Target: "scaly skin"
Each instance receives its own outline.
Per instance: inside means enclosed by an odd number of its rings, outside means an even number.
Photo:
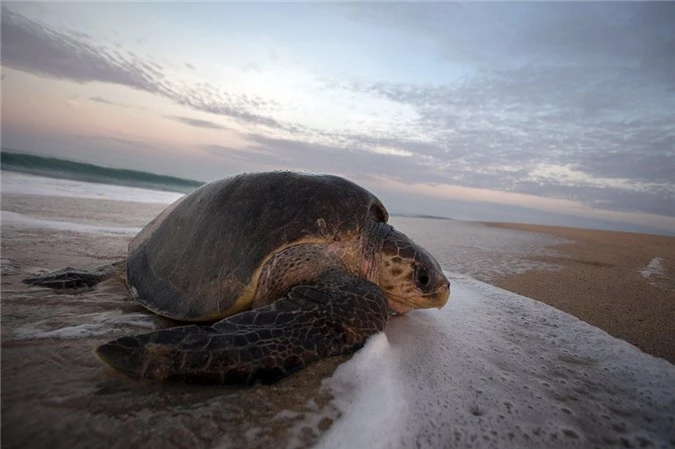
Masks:
[[[124,337],[98,347],[95,353],[107,364],[133,377],[163,380],[176,380],[231,384],[250,384],[258,381],[266,383],[275,381],[321,358],[354,352],[364,344],[368,337],[383,330],[389,315],[386,298],[374,283],[338,270],[332,270],[322,275],[317,284],[294,287],[287,295],[268,306],[240,313],[210,326],[193,325],[168,329],[130,337]]]

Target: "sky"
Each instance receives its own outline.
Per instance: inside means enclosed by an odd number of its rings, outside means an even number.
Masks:
[[[1,15],[2,83],[2,148],[207,181],[242,172],[287,169],[343,175],[377,193],[391,212],[436,215],[460,219],[527,222],[615,229],[675,231],[675,3],[640,2],[420,3],[259,3],[191,2],[109,3],[3,2]]]

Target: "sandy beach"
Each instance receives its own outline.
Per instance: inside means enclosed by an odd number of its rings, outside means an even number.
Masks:
[[[323,360],[273,385],[241,389],[134,381],[105,367],[91,354],[94,347],[119,336],[175,325],[148,312],[131,300],[125,285],[116,278],[73,295],[22,285],[21,279],[36,272],[67,267],[95,267],[125,258],[127,243],[138,230],[166,206],[100,199],[3,194],[2,258],[2,448],[68,447],[107,448],[228,448],[309,447],[341,417],[341,410],[334,405],[332,393],[322,385],[349,356]],[[648,352],[673,361],[673,290],[674,238],[539,227],[504,225],[531,232],[551,233],[573,242],[555,246],[554,256],[533,256],[534,263],[517,266],[548,266],[548,270],[512,274],[493,282],[502,287],[547,302],[625,339]],[[466,377],[470,385],[482,379],[490,385],[491,374],[471,375],[492,366],[477,349],[459,356],[466,346],[458,339],[439,344],[438,332],[430,330],[428,349],[454,348],[447,360]],[[391,345],[401,344],[409,337],[405,328],[418,321],[417,331],[432,329],[422,321],[434,313],[401,318],[388,326],[404,335],[404,341],[390,340]],[[652,275],[646,280],[640,273],[655,256],[663,258],[664,276]],[[490,423],[493,418],[476,414],[467,408],[457,412],[461,422],[468,419]],[[428,224],[429,248],[440,229],[454,224],[438,220]],[[583,380],[584,366],[566,356],[564,363],[572,364],[568,375]],[[480,329],[485,317],[476,313],[467,333]],[[575,393],[562,383],[553,398]],[[514,339],[520,330],[507,329],[504,339]],[[476,241],[462,248],[468,254],[476,253]],[[399,394],[398,387],[385,395],[394,402]],[[74,229],[59,228],[62,221],[78,224]],[[474,263],[476,273],[493,273]],[[484,398],[498,401],[501,394],[494,392]],[[426,350],[417,351],[421,361],[427,360]],[[514,230],[503,235],[517,237],[522,233]],[[423,382],[418,387],[434,388],[433,383]],[[470,363],[470,369],[462,371],[461,363]],[[539,388],[550,389],[551,379]],[[455,318],[464,321],[460,310]],[[460,390],[473,394],[468,386]],[[404,404],[415,403],[412,396]],[[560,366],[559,358],[550,362]],[[515,254],[516,261],[526,256]]]
[[[507,290],[536,299],[573,315],[604,330],[613,336],[626,340],[648,353],[675,363],[675,237],[606,231],[521,224],[489,223],[490,226],[547,234],[568,239],[569,243],[557,244],[553,248],[562,254],[556,257],[546,256],[533,256],[532,260],[545,262],[560,266],[559,270],[533,271],[494,279],[491,283]],[[656,257],[661,272],[650,273],[647,268]]]

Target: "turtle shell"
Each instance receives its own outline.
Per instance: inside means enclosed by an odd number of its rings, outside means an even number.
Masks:
[[[127,282],[135,299],[157,314],[181,321],[214,321],[249,308],[255,292],[257,276],[266,260],[281,249],[300,242],[329,242],[354,238],[360,234],[369,220],[387,222],[388,213],[380,201],[370,192],[348,180],[333,175],[317,175],[288,172],[269,172],[240,175],[206,184],[172,204],[144,228],[130,243],[127,264]]]

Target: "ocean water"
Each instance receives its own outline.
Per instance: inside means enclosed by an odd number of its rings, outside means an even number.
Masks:
[[[542,234],[490,227],[483,224],[444,219],[392,216],[389,223],[431,251],[445,269],[487,281],[502,276],[532,269],[556,269],[557,267],[540,262],[532,262],[528,257],[534,255],[555,255],[553,246],[565,240]],[[182,193],[155,190],[129,186],[80,181],[4,171],[0,172],[1,180],[1,189],[3,196],[21,196],[50,197],[110,200],[132,203],[168,205],[181,197]],[[38,215],[2,210],[2,221],[6,226],[41,227],[47,229],[80,232],[116,234],[136,234],[150,218],[144,217],[136,221],[137,226],[115,226],[108,222],[94,223],[90,220],[78,221],[66,210],[59,219],[46,219]]]
[[[2,194],[13,195],[29,195],[51,197],[82,198],[124,201],[138,203],[148,203],[169,204],[181,197],[184,193],[157,190],[121,185],[113,185],[97,182],[80,181],[6,171],[1,171],[1,188]]]
[[[372,337],[363,349],[322,382],[332,393],[340,416],[318,442],[320,448],[385,448],[492,447],[496,448],[631,447],[672,447],[675,437],[675,366],[662,359],[657,359],[589,324],[537,301],[496,288],[482,281],[534,268],[557,269],[528,260],[528,255],[551,254],[557,240],[538,234],[489,227],[482,224],[430,218],[392,217],[392,224],[408,234],[435,255],[452,280],[452,298],[442,310],[419,310],[391,320],[385,332]],[[128,186],[98,184],[2,171],[2,233],[38,228],[84,234],[131,236],[155,213],[181,195]],[[11,337],[18,340],[74,340],[87,337],[114,335],[121,322],[132,322],[139,332],[151,329],[157,324],[146,316],[105,311],[80,317],[68,326],[37,322],[18,328]],[[103,204],[95,215],[64,209],[61,200],[76,199],[90,208],[99,203]],[[314,414],[306,413],[293,430],[299,435],[323,418],[321,409]],[[242,430],[254,437],[256,428]],[[649,273],[659,270],[655,261]]]
[[[58,159],[3,151],[0,155],[2,170],[2,194],[115,200],[139,203],[170,204],[184,194],[199,186],[201,182],[135,171],[114,169]],[[555,252],[550,247],[564,240],[540,234],[493,228],[481,224],[433,218],[392,216],[390,222],[423,246],[431,250],[445,269],[487,281],[506,275],[533,269],[557,269],[552,265],[532,262],[527,256],[534,255],[551,255]],[[138,226],[113,226],[109,223],[80,223],[72,221],[66,216],[59,220],[48,220],[15,212],[3,216],[4,223],[81,232],[101,232],[119,234],[138,232]]]

